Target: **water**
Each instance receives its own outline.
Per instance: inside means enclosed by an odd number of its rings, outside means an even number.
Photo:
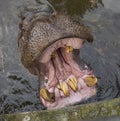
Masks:
[[[111,99],[115,98],[120,97],[120,43],[120,23],[119,25],[120,19],[120,0],[100,0],[97,4],[91,5],[88,0],[84,0],[84,2],[81,0],[73,1],[75,0],[61,0],[63,1],[58,0],[54,1],[55,0],[49,0],[54,6],[57,11],[65,12],[73,16],[77,19],[81,18],[86,25],[90,26],[94,36],[94,42],[90,44],[91,43],[86,43],[82,49],[80,55],[83,60],[89,65],[93,68],[95,74],[98,78],[98,90],[97,95],[81,103],[87,103],[105,100]],[[38,91],[39,93],[38,86],[37,77],[32,75],[25,69],[21,63],[17,46],[17,42],[18,28],[19,19],[17,16],[20,10],[26,5],[33,5],[35,1],[31,0],[20,0],[22,1],[14,0],[0,0],[0,33],[1,31],[0,38],[0,50],[2,50],[0,65],[2,65],[0,71],[0,112],[1,114],[5,113],[9,113],[27,111],[40,110],[44,109],[39,100]],[[40,5],[46,7],[46,3]]]

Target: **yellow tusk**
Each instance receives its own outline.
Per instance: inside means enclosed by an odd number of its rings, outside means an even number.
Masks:
[[[47,89],[43,88],[41,88],[40,91],[40,96],[45,100],[50,102],[54,102],[55,100],[54,99],[54,95],[55,97],[54,93],[50,93]]]
[[[96,85],[97,83],[97,78],[95,76],[91,75],[87,76],[84,80],[86,84],[90,87]]]
[[[66,46],[65,49],[67,53],[69,53],[73,51],[73,48],[70,46]]]
[[[58,89],[62,91],[63,91],[63,92],[65,96],[69,96],[69,90],[68,86],[66,82],[60,82],[57,86]]]
[[[78,81],[76,78],[72,78],[68,80],[68,84],[72,90],[76,92],[78,89],[78,85],[77,87]]]

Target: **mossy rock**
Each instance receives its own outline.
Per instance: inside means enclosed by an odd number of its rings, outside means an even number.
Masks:
[[[64,108],[51,110],[40,111],[26,112],[22,113],[8,114],[0,115],[0,121],[4,120],[7,121],[77,121],[82,120],[102,118],[106,117],[115,116],[119,116],[120,114],[120,98],[117,98],[115,99],[104,101],[93,103],[81,105],[72,106]]]

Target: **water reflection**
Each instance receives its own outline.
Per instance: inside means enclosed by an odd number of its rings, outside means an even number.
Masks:
[[[73,14],[76,15],[83,17],[84,14],[88,11],[90,11],[96,8],[100,5],[103,5],[102,0],[84,0],[84,2],[81,0],[61,0],[63,1],[59,0],[49,0],[52,5],[54,6],[57,11],[64,12],[68,14],[73,15]]]

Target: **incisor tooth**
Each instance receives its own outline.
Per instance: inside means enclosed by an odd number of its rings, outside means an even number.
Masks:
[[[54,102],[55,100],[54,99],[54,95],[55,97],[54,93],[50,93],[47,89],[43,88],[41,88],[40,91],[40,96],[45,100],[50,102]]]
[[[84,79],[86,84],[90,87],[96,85],[97,83],[97,78],[95,76],[91,75],[88,76]]]
[[[68,80],[68,85],[70,86],[73,91],[77,91],[78,89],[78,85],[77,87],[78,81],[76,78],[72,78]]]
[[[65,49],[68,54],[70,52],[74,49],[70,46],[66,46]]]
[[[58,89],[62,90],[65,96],[69,96],[69,90],[68,86],[66,82],[60,82],[57,86]]]

